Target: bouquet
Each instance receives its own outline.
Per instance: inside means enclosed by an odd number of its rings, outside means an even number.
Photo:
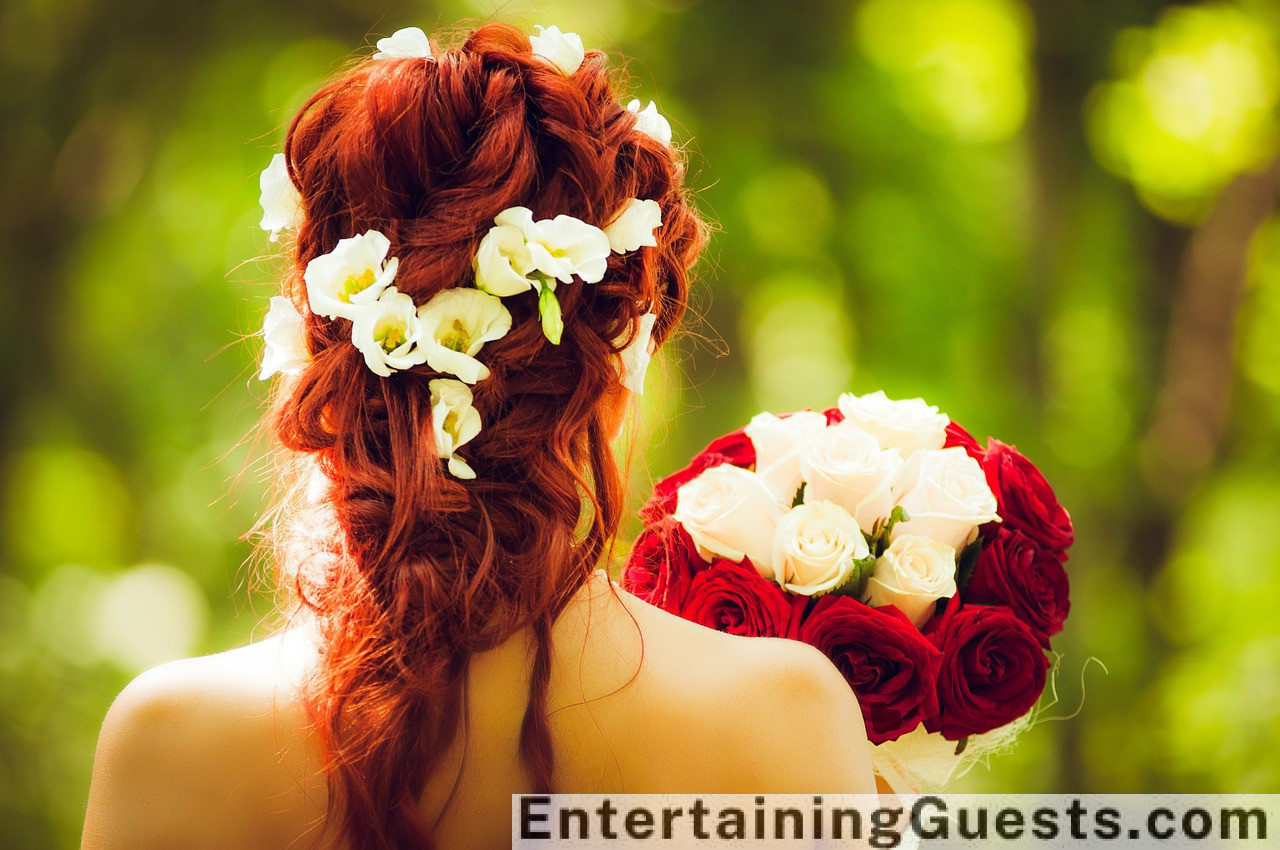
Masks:
[[[1050,665],[1046,653],[1070,610],[1068,581],[1064,566],[1074,535],[1070,517],[1039,470],[1012,446],[990,438],[985,445],[922,399],[892,400],[879,392],[858,397],[848,393],[824,413],[758,414],[747,426],[715,440],[684,469],[658,482],[640,514],[646,524],[624,567],[621,583],[629,592],[682,617],[732,634],[791,638],[817,647],[836,665],[858,697],[877,769],[896,790],[918,791],[922,782],[943,786],[968,748],[970,757],[1005,739],[1026,720],[1045,687]]]

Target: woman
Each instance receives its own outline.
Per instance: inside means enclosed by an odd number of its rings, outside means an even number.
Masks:
[[[623,485],[609,442],[619,432],[650,350],[670,336],[685,310],[689,271],[704,243],[704,229],[682,186],[683,167],[655,113],[622,106],[602,55],[552,27],[531,37],[507,25],[475,29],[460,48],[442,52],[404,30],[322,89],[292,122],[283,154],[298,213],[282,315],[298,308],[302,346],[263,369],[285,371],[267,421],[289,456],[293,482],[272,525],[286,627],[275,637],[216,656],[174,662],[140,676],[114,702],[101,733],[84,836],[84,847],[490,847],[509,843],[510,794],[526,792],[874,792],[861,714],[846,682],[820,653],[799,643],[719,634],[660,611],[613,586],[603,572],[623,508]]]

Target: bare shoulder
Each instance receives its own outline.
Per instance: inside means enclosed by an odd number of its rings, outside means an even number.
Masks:
[[[119,694],[106,715],[98,741],[82,846],[86,848],[208,847],[252,844],[273,825],[261,817],[265,801],[296,793],[298,774],[302,774],[307,751],[302,742],[301,709],[285,655],[293,649],[279,637],[217,655],[173,661],[139,675]]]
[[[869,746],[858,701],[840,672],[819,650],[800,642],[776,638],[745,638],[714,631],[652,608],[645,638],[654,638],[653,652],[665,654],[668,675],[659,677],[672,701],[720,752],[721,775],[717,779],[725,792],[778,793],[874,793]]]

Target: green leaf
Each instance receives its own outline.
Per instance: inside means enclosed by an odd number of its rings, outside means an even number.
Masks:
[[[958,741],[954,754],[958,756],[963,753],[967,746],[969,741],[969,736],[966,736]]]
[[[540,290],[538,302],[539,311],[543,333],[550,342],[557,345],[560,343],[563,330],[563,323],[560,306],[553,289],[549,286],[544,284]]]
[[[887,549],[890,543],[890,535],[896,523],[908,521],[910,517],[901,506],[894,506],[889,516],[876,522],[868,539],[868,543],[873,556],[878,557]]]
[[[874,570],[876,557],[870,556],[853,561],[853,567],[845,581],[828,593],[835,595],[860,597],[864,591],[866,583]]]

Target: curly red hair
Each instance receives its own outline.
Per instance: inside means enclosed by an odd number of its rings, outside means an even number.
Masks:
[[[553,620],[605,555],[618,526],[624,493],[610,445],[606,396],[617,388],[616,355],[645,311],[658,313],[654,339],[667,339],[686,307],[690,269],[705,242],[705,228],[688,199],[679,152],[638,130],[599,51],[591,51],[572,77],[532,54],[525,32],[490,23],[433,59],[362,60],[323,87],[294,118],[285,143],[286,166],[305,208],[284,290],[298,308],[307,306],[302,270],[341,239],[375,228],[387,235],[401,264],[394,285],[420,305],[444,288],[470,285],[472,255],[497,213],[514,205],[528,206],[539,219],[566,213],[603,228],[634,198],[657,200],[663,213],[656,246],[612,257],[603,281],[559,287],[565,327],[561,345],[550,345],[540,329],[534,296],[504,299],[515,319],[511,332],[482,350],[492,376],[475,386],[475,403],[485,427],[466,452],[479,477],[463,483],[448,475],[436,453],[427,382],[439,375],[424,365],[380,379],[366,367],[345,319],[329,320],[302,309],[313,363],[278,391],[268,420],[281,444],[318,473],[325,489],[308,510],[281,509],[274,523],[281,583],[317,621],[323,645],[322,663],[306,689],[306,703],[319,738],[330,794],[329,807],[353,848],[431,846],[430,829],[418,812],[419,798],[465,717],[468,658],[530,628],[537,646],[519,750],[539,792],[551,790],[554,763],[545,703],[550,667],[549,636]]]

